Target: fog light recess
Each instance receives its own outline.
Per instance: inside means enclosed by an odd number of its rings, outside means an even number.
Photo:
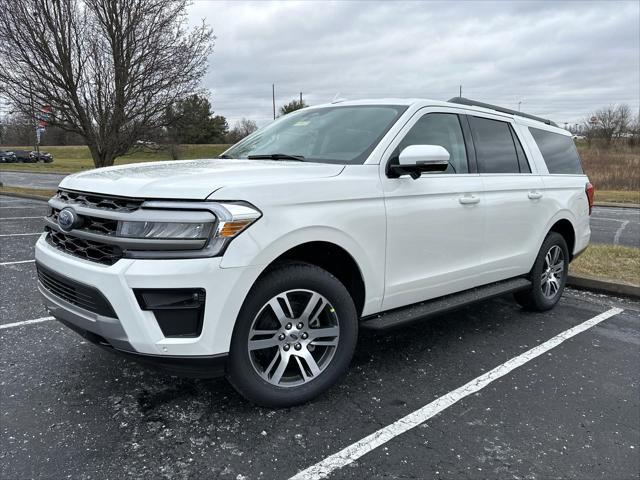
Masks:
[[[165,337],[198,337],[202,331],[206,293],[204,289],[198,288],[196,289],[134,289],[134,293],[142,310],[153,312],[160,329]]]

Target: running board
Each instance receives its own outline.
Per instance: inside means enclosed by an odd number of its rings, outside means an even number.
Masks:
[[[440,315],[444,313],[476,302],[485,300],[521,290],[524,290],[531,287],[531,281],[525,278],[519,277],[486,285],[415,304],[366,317],[361,320],[360,329],[381,330],[393,328],[417,321]]]

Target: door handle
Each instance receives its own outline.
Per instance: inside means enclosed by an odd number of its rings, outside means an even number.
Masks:
[[[459,203],[464,205],[475,204],[476,204],[480,202],[480,198],[474,195],[469,195],[471,196],[467,196],[459,197]]]
[[[528,194],[528,198],[534,200],[542,198],[543,194],[539,192],[535,191],[530,191]]]

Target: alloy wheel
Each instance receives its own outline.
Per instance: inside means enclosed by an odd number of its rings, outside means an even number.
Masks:
[[[555,297],[555,296],[560,288],[564,272],[564,254],[561,248],[557,245],[553,245],[549,250],[545,256],[543,271],[541,275],[541,289],[544,296],[549,299]]]
[[[280,293],[270,299],[260,310],[253,320],[249,334],[247,346],[253,368],[264,380],[275,386],[282,387],[290,387],[302,385],[317,378],[330,364],[339,343],[339,319],[333,306],[323,295],[311,290],[297,289]]]

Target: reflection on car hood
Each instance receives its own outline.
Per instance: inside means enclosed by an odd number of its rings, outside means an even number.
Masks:
[[[223,159],[205,159],[203,160],[151,162],[103,168],[73,174],[67,177],[60,184],[61,188],[79,191],[143,198],[205,199],[213,192],[227,185],[258,184],[288,180],[294,181],[312,178],[330,177],[337,175],[344,169],[343,165],[325,164],[289,161]]]

